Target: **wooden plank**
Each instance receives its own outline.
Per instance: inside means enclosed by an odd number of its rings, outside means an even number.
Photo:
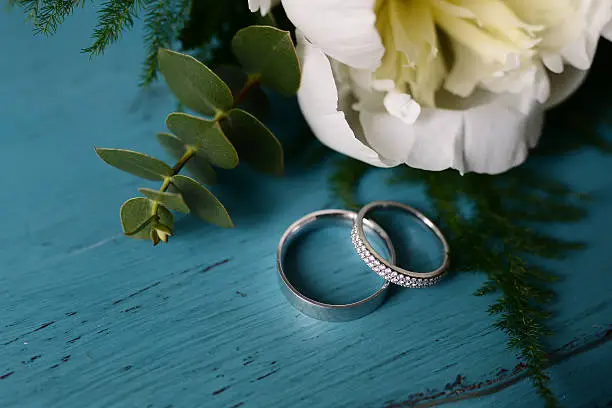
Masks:
[[[455,275],[434,289],[397,291],[380,310],[358,321],[338,324],[313,321],[290,308],[278,289],[275,267],[276,243],[287,225],[307,212],[336,205],[324,182],[332,169],[326,163],[309,170],[294,167],[283,180],[262,177],[243,170],[223,175],[224,184],[215,189],[231,212],[238,229],[223,230],[186,218],[177,221],[177,235],[168,246],[155,247],[120,236],[118,206],[141,186],[149,185],[105,165],[94,155],[93,146],[134,148],[163,157],[153,137],[175,104],[162,85],[142,95],[135,85],[142,57],[140,36],[130,35],[93,64],[77,51],[87,44],[94,16],[85,11],[82,19],[72,18],[54,39],[33,38],[16,10],[13,14],[0,14],[0,37],[14,39],[5,43],[0,79],[3,135],[0,156],[5,171],[0,199],[4,213],[0,255],[0,407],[147,406],[158,407],[231,406],[388,406],[411,403],[421,397],[420,406],[448,400],[464,395],[471,397],[456,406],[538,406],[540,402],[517,368],[516,358],[505,348],[505,336],[492,328],[486,309],[492,298],[477,298],[470,295],[482,282],[481,275]],[[612,322],[609,232],[612,228],[612,182],[604,169],[612,169],[612,158],[590,150],[569,157],[539,162],[543,171],[553,172],[580,190],[596,194],[589,218],[584,224],[551,226],[553,233],[586,240],[590,247],[567,260],[547,263],[565,278],[557,287],[559,294],[551,349],[564,348],[552,369],[555,391],[571,406],[605,406],[612,398],[605,380],[612,374],[609,326]],[[318,272],[310,283],[316,290],[334,283],[361,264],[350,256],[350,243],[341,244],[343,230],[337,229],[321,244],[307,244],[298,260],[304,271]],[[390,188],[383,183],[384,171],[370,173],[363,184],[362,199],[399,199],[428,211],[419,188]],[[330,295],[338,298],[371,290],[376,282],[366,273]],[[295,106],[288,106],[272,123],[283,134],[291,136]]]

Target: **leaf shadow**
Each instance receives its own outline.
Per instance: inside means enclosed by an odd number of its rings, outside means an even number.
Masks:
[[[274,199],[274,184],[279,181],[275,177],[261,174],[244,165],[240,165],[235,169],[228,171],[218,170],[218,183],[210,189],[226,207],[235,225],[240,228],[253,226],[272,216],[279,208],[280,203]]]

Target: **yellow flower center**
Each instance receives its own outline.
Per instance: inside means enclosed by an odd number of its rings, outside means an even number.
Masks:
[[[531,58],[535,53],[533,49],[540,40],[535,36],[544,27],[528,24],[519,17],[508,4],[519,4],[520,0],[377,0],[375,4],[376,26],[382,40],[385,50],[382,63],[375,73],[375,79],[392,79],[397,90],[411,94],[416,101],[425,106],[435,106],[435,94],[442,86],[454,59],[452,52],[454,43],[468,49],[481,59],[483,63],[499,65],[500,69],[509,69],[517,65],[522,60]]]

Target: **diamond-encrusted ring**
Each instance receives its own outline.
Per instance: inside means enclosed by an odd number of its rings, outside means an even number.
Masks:
[[[376,292],[365,298],[356,302],[347,304],[333,304],[323,303],[310,298],[302,293],[290,282],[285,273],[284,262],[286,251],[292,241],[314,223],[324,220],[340,221],[346,223],[349,228],[357,218],[357,213],[350,211],[338,209],[330,209],[313,212],[301,218],[288,227],[281,238],[277,250],[277,266],[282,290],[291,305],[301,312],[313,318],[329,321],[347,321],[357,319],[370,313],[379,307],[383,302],[390,286],[389,282],[383,281],[382,285]],[[388,235],[379,225],[368,219],[362,219],[361,226],[381,238],[385,245],[391,263],[395,263],[396,257],[392,243]]]
[[[418,288],[431,286],[439,282],[448,268],[450,259],[449,255],[450,251],[449,246],[444,236],[437,226],[429,219],[419,211],[407,205],[392,201],[374,201],[363,207],[359,212],[354,224],[351,234],[352,241],[354,246],[362,260],[376,273],[388,281],[401,286],[413,288]],[[403,269],[384,259],[375,251],[367,240],[365,236],[363,227],[366,214],[375,208],[389,208],[391,207],[400,209],[409,212],[430,229],[442,243],[444,254],[444,259],[441,266],[436,269],[436,270],[424,273],[419,273]]]

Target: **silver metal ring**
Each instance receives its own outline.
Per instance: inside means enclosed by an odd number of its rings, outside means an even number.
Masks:
[[[404,204],[392,201],[374,201],[363,207],[359,212],[354,224],[351,234],[352,242],[359,255],[366,264],[376,273],[381,276],[386,280],[401,286],[413,288],[420,288],[434,285],[441,279],[448,268],[450,261],[450,248],[444,236],[437,226],[428,218],[420,212],[412,207]],[[367,240],[364,233],[363,224],[364,218],[368,212],[375,208],[388,208],[390,207],[398,208],[412,214],[432,231],[442,243],[444,254],[444,259],[441,266],[436,269],[436,270],[424,273],[409,271],[394,265],[394,262],[389,262],[383,258],[375,251]]]
[[[328,304],[317,301],[306,296],[297,290],[287,278],[283,267],[286,250],[292,240],[298,236],[310,224],[325,219],[345,220],[349,227],[357,220],[357,213],[350,211],[338,209],[329,209],[313,212],[303,217],[290,225],[281,238],[277,250],[277,264],[282,290],[291,305],[301,312],[315,319],[330,321],[347,321],[360,318],[372,312],[382,304],[390,287],[389,283],[385,280],[380,288],[374,293],[366,298],[350,304]],[[362,224],[377,235],[384,241],[391,263],[395,263],[396,255],[392,243],[388,235],[379,225],[368,219],[363,219]]]

